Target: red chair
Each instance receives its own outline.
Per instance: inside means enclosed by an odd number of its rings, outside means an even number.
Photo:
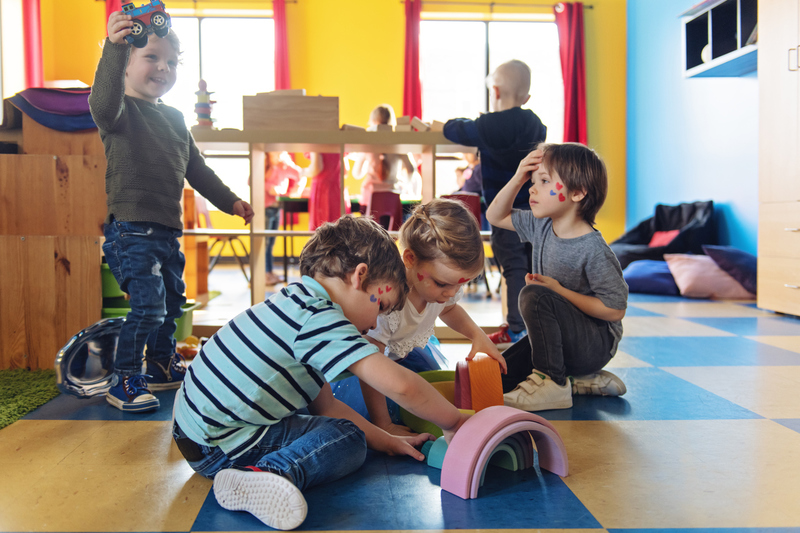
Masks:
[[[448,195],[442,195],[441,198],[442,198],[460,201],[465,204],[476,220],[480,228],[481,224],[481,199],[480,194],[468,192],[459,192]],[[488,295],[491,295],[491,289],[486,274],[486,268],[484,267],[481,275],[483,278],[486,285]],[[490,261],[487,257],[486,262]]]
[[[399,193],[388,191],[374,191],[371,195],[366,204],[365,216],[371,217],[382,226],[390,231],[395,231],[399,230],[402,223],[403,215],[402,205]]]

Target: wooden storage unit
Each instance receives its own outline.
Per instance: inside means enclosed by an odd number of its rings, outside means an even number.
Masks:
[[[711,77],[740,76],[757,69],[757,44],[750,42],[752,34],[754,38],[757,33],[758,10],[757,0],[707,0],[698,4],[682,14],[683,24],[684,77]]]
[[[69,133],[60,132],[41,126],[23,114],[23,130],[15,136],[22,140],[21,155],[0,155],[0,303],[0,368],[52,369],[58,351],[72,336],[101,318],[102,294],[100,272],[102,224],[106,211],[104,175],[105,161],[102,144],[96,131]]]
[[[758,307],[788,314],[800,315],[800,172],[798,152],[800,148],[798,132],[800,125],[800,88],[798,56],[800,44],[800,0],[762,0],[759,6],[760,48],[758,60],[759,82],[759,192]]]

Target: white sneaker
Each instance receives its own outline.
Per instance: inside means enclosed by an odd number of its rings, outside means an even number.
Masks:
[[[292,530],[302,524],[307,514],[307,504],[300,490],[286,478],[269,472],[252,472],[230,469],[223,469],[214,477],[213,487],[217,501],[225,509],[235,511],[243,510],[252,514],[269,527],[282,530]]]
[[[624,395],[627,389],[623,381],[617,376],[610,372],[601,370],[596,373],[583,376],[576,376],[570,377],[572,384],[572,394],[577,395],[619,396]]]
[[[569,381],[561,387],[544,374],[535,371],[510,392],[503,395],[504,405],[527,411],[537,411],[555,409],[566,409],[572,407],[572,389]]]

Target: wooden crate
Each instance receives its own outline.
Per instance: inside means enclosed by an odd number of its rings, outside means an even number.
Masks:
[[[22,140],[22,153],[29,154],[45,154],[61,156],[66,155],[89,155],[105,157],[105,151],[97,129],[85,130],[73,132],[64,132],[51,129],[38,123],[23,113]]]
[[[103,222],[107,212],[105,186],[105,156],[66,155],[58,157],[53,155],[0,155],[0,235],[86,235],[103,236]]]
[[[243,129],[248,130],[312,131],[339,129],[339,97],[307,96],[284,94],[260,93],[255,95],[243,96]]]
[[[19,368],[42,369],[53,368],[57,353],[74,334],[100,320],[102,301],[100,269],[101,257],[99,238],[92,236],[35,236],[1,235],[0,240],[0,351],[0,369]]]

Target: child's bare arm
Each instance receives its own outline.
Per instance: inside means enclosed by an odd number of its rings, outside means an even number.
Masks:
[[[371,449],[392,455],[408,455],[420,461],[424,460],[424,455],[416,448],[428,440],[433,440],[433,436],[427,433],[409,437],[394,436],[379,428],[368,421],[351,408],[333,396],[330,385],[326,383],[315,400],[308,406],[310,414],[350,420],[357,425],[365,434],[367,445]]]
[[[347,369],[378,391],[395,401],[414,415],[429,421],[442,428],[446,441],[450,441],[458,428],[469,418],[461,413],[427,382],[423,378],[393,362],[384,356],[378,353],[365,357],[352,365]]]
[[[445,310],[438,316],[442,321],[456,332],[460,333],[472,341],[471,350],[465,359],[469,360],[473,359],[477,353],[485,353],[497,361],[500,365],[502,373],[507,373],[507,365],[505,359],[500,353],[496,346],[460,305],[456,304],[444,309]]]
[[[417,434],[405,426],[397,425],[393,423],[387,405],[385,396],[360,379],[359,382],[366,407],[369,414],[370,421],[378,427],[393,435],[400,436],[416,436]]]
[[[521,162],[515,174],[496,196],[486,211],[486,218],[494,226],[510,230],[515,231],[511,218],[511,214],[515,198],[523,186],[530,181],[531,173],[537,169],[542,159],[542,155],[541,151],[536,150],[527,155]]]
[[[526,284],[530,285],[533,284],[545,286],[562,296],[584,313],[595,318],[612,322],[621,321],[625,314],[625,310],[613,309],[608,307],[597,297],[581,294],[563,287],[558,281],[553,278],[537,274],[526,274]]]

